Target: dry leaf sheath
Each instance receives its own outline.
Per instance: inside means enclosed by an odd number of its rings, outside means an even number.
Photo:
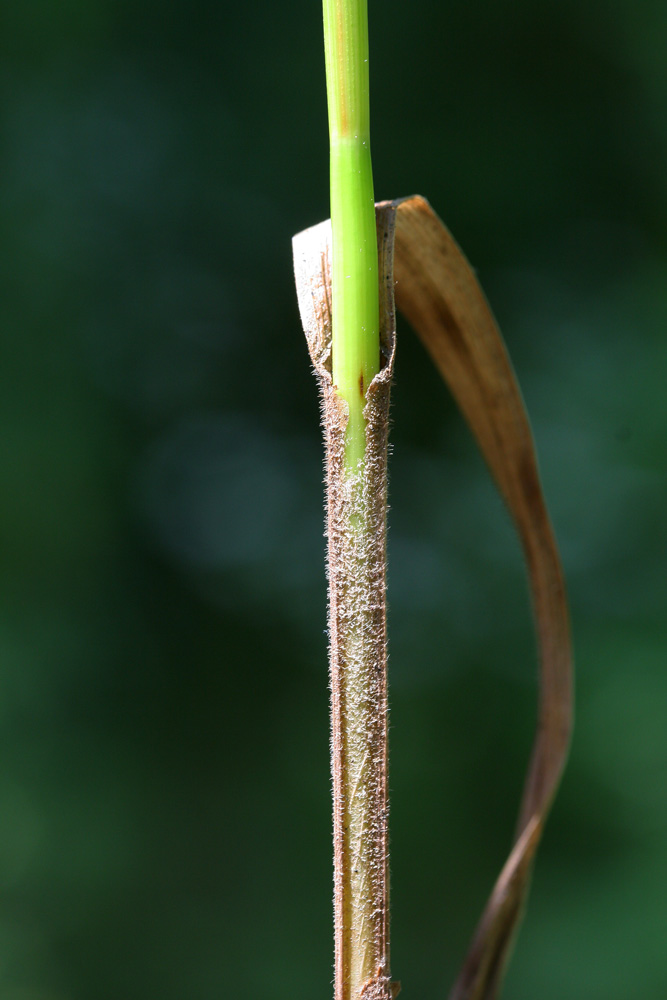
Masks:
[[[374,911],[372,949],[378,972],[356,1000],[384,1000],[392,995],[388,964],[388,871],[386,814],[386,705],[384,583],[377,583],[384,570],[386,481],[385,474],[387,407],[393,355],[393,291],[398,308],[406,315],[450,388],[475,437],[517,527],[528,568],[540,658],[540,688],[537,732],[526,780],[515,842],[485,909],[450,1000],[492,1000],[496,998],[528,890],[534,855],[567,756],[572,718],[572,663],[567,603],[560,562],[541,487],[530,426],[502,338],[472,269],[442,222],[423,198],[413,197],[377,206],[380,253],[381,322],[384,366],[369,390],[369,437],[367,459],[379,478],[370,480],[367,502],[373,506],[373,534],[359,540],[345,536],[341,471],[345,418],[330,387],[328,227],[325,223],[294,238],[296,281],[302,320],[321,389],[327,458],[331,664],[335,839],[336,929],[347,904],[343,887],[359,851],[372,857],[373,880],[370,889]],[[349,665],[360,650],[344,604],[350,596],[360,599],[368,619],[361,643],[370,651],[366,692],[349,690]],[[341,741],[341,722],[353,702],[358,703],[358,725],[369,727],[365,736],[359,729],[359,752],[366,738],[375,776],[357,777],[351,748]],[[346,830],[345,792],[367,797],[369,821],[357,834],[367,842],[352,844]],[[338,991],[335,1000],[349,1000]],[[361,599],[359,587],[368,588]]]
[[[294,259],[301,317],[320,388],[326,453],[332,763],[334,811],[335,1000],[384,1000],[393,996],[389,970],[389,910],[387,820],[387,722],[385,602],[386,470],[389,398],[394,352],[393,288],[391,280],[382,283],[380,298],[380,341],[381,369],[368,387],[365,406],[366,438],[364,461],[356,475],[351,475],[345,460],[347,409],[336,392],[331,377],[330,226],[324,223],[294,238]],[[380,274],[392,275],[394,206],[377,211]]]

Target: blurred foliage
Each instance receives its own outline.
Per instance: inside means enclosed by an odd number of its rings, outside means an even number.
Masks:
[[[0,774],[0,991],[4,1000],[193,1000],[328,997],[331,972],[330,812],[320,443],[317,404],[291,286],[290,236],[328,213],[326,116],[319,5],[136,0],[26,0],[0,9],[0,202],[2,346],[0,409],[2,570],[0,700],[3,765]],[[667,994],[664,928],[667,905],[665,482],[667,322],[667,7],[658,1],[371,2],[374,161],[378,199],[422,192],[443,216],[477,269],[508,342],[533,419],[546,488],[569,579],[579,671],[577,729],[570,767],[547,834],[505,995],[515,999],[660,1000]],[[444,997],[510,839],[535,711],[533,641],[520,556],[506,516],[457,413],[409,330],[401,327],[395,391],[390,526],[390,590],[394,969],[407,997]]]

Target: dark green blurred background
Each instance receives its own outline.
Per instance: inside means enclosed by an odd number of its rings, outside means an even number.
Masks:
[[[2,592],[0,634],[0,995],[3,1000],[317,1000],[331,996],[331,886],[327,684],[319,417],[291,277],[290,235],[328,215],[325,96],[319,3],[192,0],[7,0],[0,11],[1,467]],[[504,993],[507,1000],[663,1000],[667,993],[667,650],[665,566],[667,403],[667,8],[664,1],[470,0],[371,0],[373,142],[377,199],[422,192],[443,216],[478,271],[506,337],[532,417],[548,497],[569,581],[579,671],[577,729],[570,766],[539,859],[530,905]],[[444,998],[510,841],[535,712],[535,659],[523,567],[508,520],[455,408],[405,325],[400,335],[393,410],[390,534],[393,965],[407,999]]]

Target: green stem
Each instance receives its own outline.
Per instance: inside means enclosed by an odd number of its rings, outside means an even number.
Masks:
[[[386,700],[384,675],[384,626],[374,632],[372,626],[384,595],[384,564],[376,568],[378,546],[383,545],[383,536],[371,514],[365,460],[367,445],[366,393],[380,369],[378,251],[370,147],[367,0],[323,0],[325,50],[330,139],[332,352],[331,371],[334,393],[348,406],[341,479],[332,492],[345,499],[332,523],[330,502],[330,606],[332,617],[332,739],[334,790],[334,830],[336,954],[336,1000],[360,1000],[361,996],[388,996],[385,975],[388,966],[386,856]],[[375,484],[373,501],[384,495],[384,484]],[[384,505],[378,522],[384,525]],[[335,624],[339,612],[343,625]]]
[[[323,0],[325,50],[330,140],[330,171],[332,246],[332,378],[338,394],[347,404],[349,413],[346,443],[346,466],[354,470],[363,459],[365,443],[365,423],[363,411],[367,386],[380,369],[377,243],[370,147],[367,0]]]

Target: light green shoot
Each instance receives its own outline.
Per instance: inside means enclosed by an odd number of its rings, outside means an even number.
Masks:
[[[366,390],[380,366],[378,268],[377,245],[370,146],[367,0],[323,0],[326,71],[330,141],[330,209],[332,228],[332,378],[338,394],[347,404],[349,411],[346,444],[346,467],[353,471],[363,458],[365,443],[365,421],[363,415]]]

